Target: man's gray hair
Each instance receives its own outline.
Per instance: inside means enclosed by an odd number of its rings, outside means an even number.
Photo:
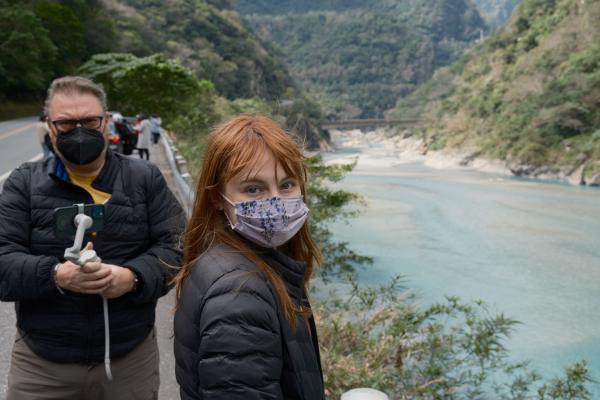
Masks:
[[[78,76],[66,76],[64,77],[58,78],[53,81],[48,89],[44,107],[44,115],[49,115],[49,106],[52,99],[57,93],[66,94],[79,94],[88,93],[94,95],[100,101],[103,111],[107,111],[107,105],[106,94],[101,84],[98,84],[86,78]]]

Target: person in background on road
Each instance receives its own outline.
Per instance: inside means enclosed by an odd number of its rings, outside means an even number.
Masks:
[[[51,151],[48,145],[47,137],[49,134],[49,129],[47,123],[47,119],[45,115],[40,116],[37,124],[36,125],[36,132],[38,140],[42,148],[43,154],[43,159],[45,160],[50,157]]]
[[[17,330],[8,378],[7,400],[59,399],[63,400],[100,399],[156,399],[159,385],[159,358],[154,328],[156,301],[168,292],[173,274],[167,266],[180,264],[182,255],[176,246],[186,218],[158,168],[152,164],[111,152],[108,148],[108,118],[105,93],[96,83],[80,77],[64,77],[51,82],[46,101],[46,114],[49,119],[50,134],[57,156],[43,161],[25,163],[13,171],[5,183],[0,201],[0,301],[16,302]],[[104,227],[95,234],[86,234],[85,241],[102,257],[102,262],[89,262],[81,267],[64,259],[64,251],[74,243],[55,236],[53,214],[54,208],[82,204],[104,204]],[[107,298],[110,322],[110,352],[113,380],[108,381],[104,367],[104,326],[102,312],[102,297]]]
[[[135,118],[135,124],[134,122],[133,130],[135,138],[136,150],[137,148],[137,143],[140,135],[141,129],[142,120],[141,119],[141,114],[137,114]]]
[[[307,295],[308,281],[321,259],[319,250],[309,233],[305,186],[306,172],[301,148],[277,123],[266,117],[239,116],[221,125],[210,136],[206,147],[192,215],[184,237],[184,265],[176,277],[177,308],[174,321],[176,370],[181,399],[235,400],[240,399],[325,399],[316,328]]]
[[[136,139],[135,135],[127,125],[124,120],[122,115],[119,113],[115,113],[112,117],[115,127],[115,129],[120,138],[123,145],[123,155],[131,155],[135,147]]]
[[[161,133],[161,123],[162,123],[161,119],[157,114],[153,113],[151,116],[150,121],[152,129],[151,128],[152,134],[152,138],[153,144],[157,144],[159,142]]]
[[[152,130],[151,124],[146,115],[140,113],[139,118],[140,124],[139,129],[139,133],[137,143],[137,147],[140,158],[144,159],[144,154],[147,161],[149,158],[149,149],[151,141],[151,128]]]
[[[135,133],[136,137],[140,137],[139,136],[141,129],[141,122],[142,122],[141,118],[141,114],[137,114],[134,126],[134,135]]]
[[[114,116],[118,114],[119,113],[115,113],[113,114],[109,114],[108,122],[108,126],[109,134],[116,135],[117,135],[116,126],[115,128],[114,120]]]

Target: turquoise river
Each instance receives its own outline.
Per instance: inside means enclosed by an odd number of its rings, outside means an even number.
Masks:
[[[348,223],[335,223],[334,230],[337,239],[349,242],[354,250],[374,258],[374,265],[361,273],[361,280],[366,283],[381,283],[398,274],[405,276],[405,285],[416,293],[422,303],[441,301],[445,295],[457,295],[463,300],[484,300],[492,309],[522,322],[506,343],[514,360],[531,360],[533,367],[547,377],[555,376],[565,367],[580,359],[589,360],[592,377],[600,382],[600,189],[520,179],[461,168],[431,169],[419,161],[405,162],[388,155],[382,146],[347,148],[324,156],[329,162],[343,162],[358,155],[357,168],[338,186],[362,194],[368,202],[360,215]],[[592,385],[594,397],[600,399],[600,385]]]

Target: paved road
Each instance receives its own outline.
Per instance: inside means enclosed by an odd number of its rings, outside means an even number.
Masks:
[[[32,159],[41,154],[41,147],[38,142],[35,130],[35,125],[37,118],[31,117],[16,120],[0,122],[0,180],[7,175],[10,171],[24,162]]]
[[[0,181],[7,177],[10,171],[24,162],[35,158],[41,153],[41,149],[38,143],[35,129],[36,117],[8,121],[0,122]],[[0,398],[4,398],[6,393],[6,378],[8,371],[10,352],[14,340],[15,328],[15,321],[14,304],[0,302]]]
[[[32,159],[41,154],[41,149],[37,141],[35,130],[36,117],[16,120],[0,122],[0,182],[14,168],[24,162]],[[173,291],[168,295],[162,298],[159,302],[156,315],[156,324],[159,346],[161,383],[159,399],[164,400],[172,400],[179,399],[178,387],[174,375],[174,359],[172,349],[172,341],[173,331],[172,327],[174,298]],[[10,355],[15,335],[15,320],[14,303],[0,302],[0,399],[4,399],[6,395],[6,379],[8,372],[10,360]],[[172,183],[171,174],[161,146],[154,146],[150,151],[150,159],[160,167],[168,183]]]

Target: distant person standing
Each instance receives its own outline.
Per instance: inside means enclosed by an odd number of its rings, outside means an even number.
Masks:
[[[149,150],[151,139],[151,124],[147,117],[143,114],[139,114],[139,119],[140,123],[139,128],[139,133],[137,145],[138,152],[139,156],[143,159],[145,154],[145,159],[148,160],[149,158]]]
[[[47,123],[47,117],[43,114],[39,119],[36,128],[36,132],[38,140],[42,148],[43,152],[43,159],[45,160],[50,157],[51,152],[48,144],[49,140],[49,129]]]
[[[136,120],[134,126],[134,133],[138,138],[141,128],[141,114],[137,114],[136,116]]]
[[[135,138],[135,147],[137,150],[137,145],[138,139],[140,135],[141,127],[141,122],[142,122],[141,118],[141,114],[137,114],[136,117],[135,124],[134,122],[133,130]]]
[[[123,145],[123,155],[131,155],[135,146],[135,142],[136,136],[134,132],[130,129],[120,113],[115,113],[112,117],[113,122],[117,133],[118,134]]]
[[[159,142],[161,133],[161,123],[162,123],[161,119],[157,114],[153,113],[151,116],[150,121],[152,129],[152,138],[153,144],[157,144]]]

